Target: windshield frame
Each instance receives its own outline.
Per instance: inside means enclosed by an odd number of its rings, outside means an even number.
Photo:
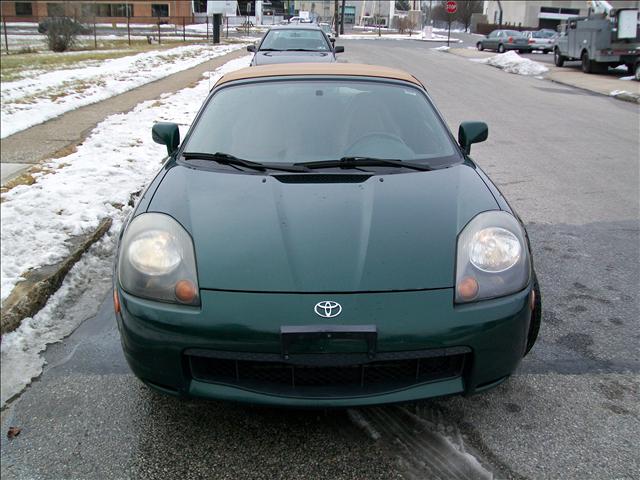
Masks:
[[[259,43],[257,51],[273,51],[271,50],[262,50],[265,41],[271,32],[282,31],[319,31],[328,48],[327,50],[307,50],[311,52],[328,53],[333,53],[333,47],[326,34],[321,28],[305,27],[300,27],[296,28],[289,27],[287,28],[273,28],[268,30],[263,37]],[[286,50],[275,50],[278,51],[288,51]]]
[[[194,130],[198,127],[201,118],[216,94],[228,88],[246,85],[281,82],[328,81],[351,82],[361,83],[372,82],[411,88],[423,96],[429,107],[433,108],[433,113],[451,144],[453,152],[451,156],[437,158],[448,159],[445,166],[434,167],[433,170],[450,167],[464,163],[467,157],[452,133],[440,112],[428,94],[426,90],[411,82],[391,78],[350,75],[279,75],[281,76],[248,78],[226,82],[221,85],[213,87],[197,113],[178,149],[172,155],[178,164],[197,169],[208,170],[219,170],[221,166],[212,163],[211,168],[205,168],[200,165],[195,165],[184,159],[183,154]],[[429,165],[429,159],[416,159],[409,161],[415,163]],[[294,165],[290,162],[273,162],[274,165]],[[263,172],[244,172],[238,171],[233,173],[266,174]],[[351,172],[344,170],[345,175]],[[414,170],[413,173],[421,173]]]

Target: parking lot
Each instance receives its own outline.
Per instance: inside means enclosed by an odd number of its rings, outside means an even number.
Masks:
[[[255,407],[212,401],[181,400],[151,392],[130,373],[122,353],[111,302],[110,265],[114,251],[107,249],[99,255],[101,263],[84,277],[92,280],[72,287],[58,309],[85,321],[74,333],[45,351],[47,364],[41,377],[2,411],[2,478],[346,478],[354,479],[391,478],[637,478],[640,462],[637,447],[640,442],[640,363],[638,322],[640,317],[640,246],[638,105],[536,78],[514,75],[438,50],[426,42],[383,40],[338,40],[346,48],[339,61],[376,64],[403,69],[415,75],[423,83],[454,133],[464,120],[482,120],[489,125],[489,141],[473,147],[472,157],[488,173],[526,223],[545,304],[539,341],[507,383],[474,397],[448,397],[405,405],[344,410],[296,411]],[[20,435],[9,441],[6,436],[9,426],[20,426]],[[547,62],[553,55],[529,54],[533,60]]]

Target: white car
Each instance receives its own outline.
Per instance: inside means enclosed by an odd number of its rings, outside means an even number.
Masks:
[[[289,18],[287,23],[312,23],[312,21],[310,19],[301,17],[299,16],[294,16],[294,17]]]
[[[527,39],[530,46],[532,50],[537,50],[541,51],[546,54],[553,50],[553,42],[556,32],[549,30],[540,30],[538,31],[531,31],[523,32]]]

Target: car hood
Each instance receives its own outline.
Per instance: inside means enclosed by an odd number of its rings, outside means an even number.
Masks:
[[[279,63],[296,63],[325,62],[329,63],[334,62],[334,56],[329,52],[306,52],[284,51],[282,52],[257,52],[255,55],[252,63],[256,66]]]
[[[353,176],[343,174],[344,183],[326,183],[327,175],[309,174],[263,176],[193,169],[178,164],[169,169],[154,195],[147,211],[168,213],[181,223],[194,238],[199,284],[204,289],[274,292],[360,292],[447,288],[454,286],[456,238],[463,226],[479,212],[499,209],[495,199],[472,166],[462,164],[449,168],[431,171],[372,176],[363,182],[353,182]]]

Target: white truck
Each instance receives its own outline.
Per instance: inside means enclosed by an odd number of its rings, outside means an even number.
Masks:
[[[638,17],[638,9],[626,8],[614,10],[606,1],[592,1],[592,12],[589,16],[572,18],[560,25],[560,35],[554,40],[554,64],[561,68],[567,60],[580,60],[582,64],[582,70],[586,73],[605,73],[609,67],[615,67],[621,65],[626,65],[629,71],[635,75],[636,79],[640,81],[640,41]]]

